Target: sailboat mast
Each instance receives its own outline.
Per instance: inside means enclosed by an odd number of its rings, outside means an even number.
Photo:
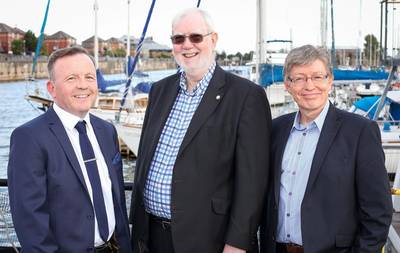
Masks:
[[[129,76],[129,63],[128,65],[130,54],[130,0],[127,1],[128,7],[128,19],[127,36],[127,40],[126,63],[126,75]]]
[[[327,48],[327,36],[328,24],[327,20],[328,14],[328,0],[321,0],[320,9],[320,22],[321,42],[321,46],[325,48]]]
[[[330,1],[331,7],[331,31],[332,35],[331,54],[331,60],[333,68],[335,68],[337,67],[336,58],[335,40],[334,25],[334,15],[333,0]]]
[[[358,47],[357,51],[358,55],[357,53],[358,68],[361,69],[362,65],[362,43],[363,45],[362,38],[362,32],[361,28],[362,18],[362,0],[360,0],[359,3],[359,15],[358,26],[358,30],[357,47]]]
[[[99,1],[95,0],[94,5],[95,27],[94,44],[94,52],[95,66],[97,70],[99,68],[98,59],[98,18],[97,14],[98,10],[98,2]]]
[[[266,42],[265,44],[266,38],[266,0],[257,0],[256,13],[257,13],[256,18],[257,39],[256,44],[256,52],[255,52],[257,57],[256,66],[256,73],[257,83],[260,83],[261,78],[260,77],[260,64],[265,63],[266,57]]]

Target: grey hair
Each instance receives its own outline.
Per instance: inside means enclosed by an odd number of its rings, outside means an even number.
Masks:
[[[295,48],[290,51],[285,60],[283,74],[284,79],[286,80],[293,67],[307,65],[312,64],[315,60],[319,60],[323,62],[327,71],[330,76],[332,75],[332,65],[330,59],[329,53],[325,48],[319,47],[315,47],[311,45],[305,45],[300,47]]]
[[[69,56],[77,55],[78,54],[82,54],[86,55],[90,58],[95,66],[95,62],[93,58],[84,48],[77,46],[72,46],[74,47],[69,47],[60,49],[53,52],[50,56],[48,60],[47,68],[50,80],[52,81],[56,80],[54,78],[54,66],[57,60]]]
[[[213,21],[209,13],[206,11],[202,9],[196,8],[189,8],[179,12],[173,19],[172,22],[172,33],[174,32],[173,30],[175,25],[182,19],[187,16],[193,13],[199,13],[202,17],[204,20],[208,30],[208,32],[215,32],[215,29]]]

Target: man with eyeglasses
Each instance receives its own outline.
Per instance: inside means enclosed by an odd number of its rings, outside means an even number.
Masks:
[[[337,109],[328,101],[328,95],[332,87],[333,75],[329,56],[326,50],[309,45],[293,49],[287,56],[284,67],[284,85],[298,106],[299,111],[276,118],[272,124],[271,167],[272,171],[270,189],[263,214],[260,237],[262,253],[296,253],[343,252],[379,252],[386,241],[391,220],[392,208],[388,178],[384,163],[384,154],[381,144],[380,133],[376,123],[360,116]]]
[[[133,220],[133,242],[134,252],[168,253],[230,253],[257,252],[258,248],[256,234],[259,223],[267,185],[268,175],[270,130],[271,119],[269,105],[264,90],[250,81],[224,71],[215,61],[215,49],[218,37],[208,13],[199,9],[190,9],[182,12],[175,17],[172,24],[172,34],[173,54],[182,71],[153,84],[149,97],[149,102],[144,122],[136,167],[131,216]]]

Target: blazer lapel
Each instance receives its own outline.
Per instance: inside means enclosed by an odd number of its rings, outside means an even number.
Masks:
[[[317,145],[311,167],[309,178],[307,183],[306,190],[304,197],[304,200],[310,194],[313,184],[315,181],[322,166],[324,160],[340,127],[341,123],[341,118],[337,116],[336,109],[331,103],[326,117],[324,123]]]
[[[276,157],[275,161],[273,165],[274,171],[274,189],[275,203],[277,204],[279,203],[280,187],[281,174],[282,166],[282,161],[284,152],[293,124],[294,119],[296,114],[292,113],[287,121],[285,121],[286,125],[282,126],[282,130],[280,132],[281,134],[277,137],[279,141],[276,152],[274,157]]]
[[[46,112],[48,123],[49,121],[49,127],[51,131],[55,136],[58,140],[64,151],[70,163],[78,178],[82,185],[86,190],[88,192],[84,179],[79,163],[74,150],[62,123],[55,112],[53,108],[51,108]]]
[[[214,75],[210,81],[209,85],[196,111],[193,116],[181,145],[178,153],[178,157],[179,157],[188,144],[189,144],[206,120],[214,111],[220,102],[223,98],[223,89],[222,89],[225,84],[225,72],[217,65],[214,72]]]
[[[106,138],[103,136],[109,136],[107,135],[111,134],[106,132],[103,124],[98,122],[98,120],[91,115],[90,116],[91,124],[92,124],[95,134],[97,140],[107,166],[109,174],[112,184],[112,188],[115,193],[117,193],[113,195],[118,197],[117,198],[118,202],[120,202],[119,186],[117,175],[112,163],[111,159],[113,158],[115,154],[113,154],[112,149],[109,148],[112,147],[116,144],[106,141],[110,138]]]

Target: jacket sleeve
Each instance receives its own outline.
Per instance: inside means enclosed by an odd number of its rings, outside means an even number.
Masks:
[[[358,196],[359,207],[360,227],[355,246],[355,252],[380,252],[386,241],[392,216],[392,205],[388,178],[384,161],[384,153],[381,144],[381,139],[379,130],[375,122],[370,121],[363,129],[360,136],[357,154],[356,174],[356,187]]]
[[[24,128],[17,128],[13,133],[11,137],[10,150],[8,168],[8,184],[11,212],[15,229],[19,240],[22,247],[25,252],[36,253],[50,253],[58,251],[58,246],[50,228],[49,204],[47,198],[47,169],[46,165],[47,157],[46,153],[37,141],[30,129]]]
[[[241,111],[235,153],[235,173],[233,198],[226,238],[226,243],[239,248],[249,250],[254,247],[257,242],[254,240],[258,227],[260,221],[262,208],[267,186],[269,170],[269,158],[271,119],[270,109],[267,98],[264,90],[257,86],[251,86],[248,93]]]

